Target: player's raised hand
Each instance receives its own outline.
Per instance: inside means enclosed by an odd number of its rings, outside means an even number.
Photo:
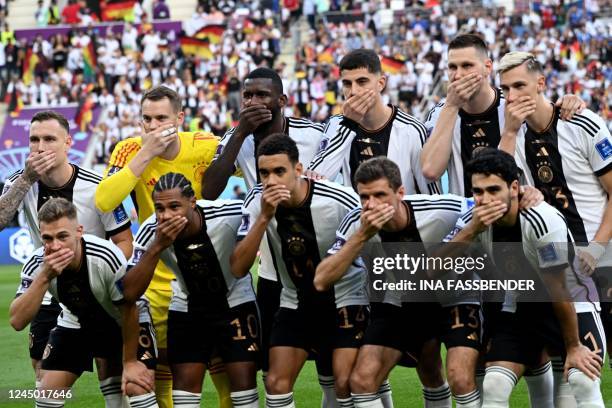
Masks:
[[[477,204],[472,211],[472,218],[468,225],[477,233],[482,232],[502,217],[506,213],[507,209],[506,203],[496,200],[483,204]]]
[[[121,389],[124,395],[127,395],[128,384],[134,384],[142,388],[148,392],[154,392],[154,375],[142,362],[134,360],[135,361],[128,361],[123,364],[122,381]]]
[[[506,102],[505,113],[505,130],[507,130],[516,133],[528,116],[534,113],[536,108],[536,102],[529,96],[522,96],[511,102]]]
[[[285,185],[277,184],[273,185],[268,185],[264,187],[264,189],[261,200],[261,215],[265,217],[268,221],[274,217],[278,205],[282,202],[290,199],[290,192]]]
[[[43,260],[42,273],[46,274],[48,281],[60,275],[63,271],[73,260],[75,255],[74,251],[68,248],[63,248],[56,251],[51,251],[45,248],[45,252]]]
[[[592,351],[584,345],[580,344],[567,350],[567,354],[564,369],[564,378],[566,382],[568,379],[568,372],[571,367],[579,370],[593,380],[597,379],[600,375],[603,362],[602,358],[596,353]]]
[[[170,218],[160,221],[158,219],[158,225],[156,229],[155,243],[160,247],[165,249],[174,243],[180,232],[186,227],[187,223],[187,218],[182,216],[177,215]]]
[[[447,94],[445,104],[452,107],[461,108],[465,105],[476,92],[481,85],[484,79],[482,75],[478,73],[473,72],[455,80],[455,75],[451,76],[447,90]]]
[[[361,220],[361,226],[360,228],[363,235],[368,239],[377,234],[387,222],[392,219],[395,213],[394,207],[386,203],[381,203],[370,207],[362,209]]]
[[[343,105],[343,116],[358,123],[362,123],[363,120],[368,111],[376,104],[375,92],[372,90],[366,90],[366,91],[353,95],[347,99]]]
[[[584,275],[591,276],[597,267],[600,258],[605,254],[606,250],[606,246],[601,244],[597,242],[591,242],[588,247],[584,247],[577,250],[577,252],[580,270]]]
[[[582,112],[582,110],[586,108],[586,103],[579,97],[575,95],[569,94],[570,95],[565,95],[555,103],[555,107],[556,106],[561,108],[560,113],[560,118],[563,120],[571,120],[574,115]]]
[[[40,179],[40,177],[52,168],[55,162],[56,156],[55,152],[51,151],[45,151],[41,152],[31,152],[26,160],[24,172],[24,176],[28,182],[33,183]]]
[[[162,154],[166,149],[178,136],[176,126],[172,123],[164,123],[154,130],[147,133],[143,138],[143,143],[142,150],[148,152],[152,157],[156,157]]]
[[[239,123],[235,131],[235,134],[242,137],[246,137],[251,134],[261,125],[272,120],[272,113],[264,104],[259,104],[257,105],[249,105],[240,111]]]
[[[520,186],[520,194],[519,209],[526,209],[531,208],[539,204],[544,201],[544,197],[541,191],[536,188],[532,186]]]
[[[304,176],[310,179],[315,180],[324,180],[325,178],[326,177],[314,171],[310,170],[306,170],[304,173]]]

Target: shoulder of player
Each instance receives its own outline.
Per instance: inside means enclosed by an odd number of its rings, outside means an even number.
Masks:
[[[261,196],[263,192],[263,186],[260,182],[248,191],[243,203],[243,207],[246,208],[257,202],[256,198]]]
[[[409,202],[412,208],[416,212],[426,212],[434,210],[442,210],[460,213],[464,207],[463,205],[466,199],[459,196],[450,194],[438,195],[415,194],[413,195],[408,195],[404,196],[403,200]]]
[[[203,131],[198,131],[194,132],[179,132],[178,135],[182,139],[192,140],[196,144],[215,144],[219,142],[219,138],[213,134],[209,132]]]
[[[38,267],[43,263],[44,259],[44,247],[39,247],[33,252],[24,264],[22,268],[22,275],[32,276]]]
[[[393,127],[398,128],[405,128],[410,131],[415,135],[418,135],[422,145],[424,145],[426,139],[427,133],[425,126],[421,121],[398,108],[396,110],[396,115],[394,119]]]
[[[88,258],[92,258],[102,262],[108,266],[111,272],[115,273],[121,269],[126,263],[125,257],[118,247],[117,247],[110,241],[88,234],[84,234],[83,237],[85,241],[85,253]]]
[[[361,215],[362,209],[361,207],[357,207],[348,212],[343,219],[337,229],[338,232],[345,236],[349,233],[348,232],[358,224],[359,224]]]
[[[426,122],[430,121],[433,117],[439,113],[439,112],[443,107],[445,103],[444,99],[438,103],[433,106],[429,111],[425,119]]]
[[[323,197],[334,201],[342,205],[351,210],[359,206],[360,204],[359,198],[352,188],[344,186],[334,182],[326,180],[313,181],[313,196]]]
[[[219,218],[226,219],[229,217],[235,217],[240,218],[242,214],[241,208],[242,210],[243,200],[198,200],[197,204],[204,212],[206,221]]]
[[[140,136],[128,138],[117,143],[112,153],[111,165],[120,167],[124,167],[142,147],[142,139]]]
[[[156,229],[157,225],[157,221],[155,213],[153,213],[141,224],[134,238],[134,242],[138,245],[143,247],[147,246],[149,242],[155,234]]]
[[[521,218],[524,220],[524,225],[531,230],[537,239],[539,239],[560,228],[567,228],[566,220],[558,210],[546,202],[542,202],[536,206],[526,209],[520,209]]]
[[[606,127],[606,125],[602,118],[590,110],[585,108],[580,114],[575,114],[570,120],[564,121],[559,120],[558,124],[564,124],[584,133],[585,134],[591,137],[595,137],[601,129]]]
[[[24,169],[21,169],[14,172],[10,175],[7,177],[7,181],[11,183],[15,182],[15,181],[24,171]]]
[[[102,175],[94,171],[78,166],[76,166],[78,170],[77,171],[77,179],[82,181],[96,185],[102,181]]]
[[[304,118],[287,117],[289,129],[291,132],[291,129],[311,129],[320,132],[324,132],[324,125],[320,123],[316,123]]]

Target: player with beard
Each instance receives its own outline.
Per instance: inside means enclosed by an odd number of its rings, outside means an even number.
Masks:
[[[335,228],[348,212],[360,204],[353,190],[331,182],[314,180],[302,177],[302,168],[296,143],[286,134],[269,135],[257,150],[258,170],[262,183],[252,188],[244,202],[242,223],[238,236],[239,241],[230,260],[233,274],[237,277],[247,276],[265,233],[270,244],[282,287],[280,307],[275,317],[270,338],[269,371],[266,380],[266,407],[294,407],[293,386],[310,352],[314,353],[319,373],[335,378],[335,395],[327,395],[327,402],[330,406],[337,400],[340,407],[352,406],[348,380],[367,321],[367,298],[364,273],[346,274],[332,289],[318,293],[313,284],[315,269],[334,240]]]
[[[564,369],[579,407],[603,407],[604,403],[599,392],[599,377],[605,349],[591,350],[580,342],[578,320],[566,280],[573,263],[572,239],[568,224],[562,214],[550,205],[544,202],[528,210],[520,210],[518,203],[518,182],[519,170],[512,156],[503,151],[489,148],[480,152],[465,168],[472,176],[472,186],[476,204],[453,232],[452,242],[465,243],[480,242],[500,272],[509,276],[516,267],[505,269],[511,259],[520,268],[530,267],[537,286],[546,288],[551,298],[551,302],[521,301],[521,293],[506,293],[502,311],[494,325],[485,327],[489,340],[486,356],[487,366],[484,384],[484,396],[483,407],[491,408],[508,407],[511,392],[527,367],[538,363],[545,348],[554,354],[559,352],[565,360]],[[504,256],[504,248],[499,242],[521,243],[522,253],[512,250],[510,258]],[[538,402],[537,406],[553,407],[552,394],[548,399]],[[529,104],[522,107],[529,110]]]
[[[17,297],[10,305],[10,323],[17,330],[22,330],[35,316],[47,290],[60,302],[62,311],[57,320],[57,325],[51,332],[42,359],[40,393],[34,405],[39,408],[61,408],[66,400],[71,398],[71,387],[84,371],[92,371],[92,358],[104,361],[98,371],[106,408],[120,408],[126,405],[120,390],[129,395],[131,407],[157,408],[154,392],[155,342],[147,303],[136,298],[127,301],[122,291],[127,262],[120,250],[107,240],[83,233],[84,227],[78,223],[76,205],[63,198],[51,198],[39,209],[38,216],[42,246],[35,251],[23,266]],[[118,391],[119,398],[108,399],[107,394],[109,390]],[[109,379],[124,376],[118,384],[108,384]]]
[[[493,63],[488,54],[487,46],[480,36],[473,34],[464,34],[456,37],[448,44],[448,71],[449,83],[445,100],[434,107],[427,116],[425,126],[429,135],[423,148],[421,163],[424,176],[429,179],[437,179],[448,169],[449,193],[471,197],[470,179],[464,171],[464,167],[476,152],[486,147],[497,147],[500,141],[501,130],[504,125],[504,117],[505,100],[501,90],[492,86],[490,81]],[[571,94],[556,103],[561,109],[563,119],[568,119],[585,104],[579,99]]]
[[[126,258],[132,250],[132,237],[129,218],[121,202],[111,209],[111,212],[103,213],[95,208],[93,195],[102,179],[101,175],[69,162],[68,155],[72,141],[69,131],[69,123],[65,117],[54,111],[41,111],[34,115],[30,123],[29,145],[30,153],[24,168],[9,176],[4,185],[3,193],[0,197],[0,229],[3,229],[18,211],[23,213],[34,247],[38,249],[42,244],[39,232],[38,211],[51,197],[64,197],[76,206],[79,220],[82,224],[85,233],[94,235],[100,238],[108,238],[123,251]],[[47,293],[37,314],[30,325],[30,343],[29,352],[36,375],[37,383],[40,379],[40,363],[50,332],[57,325],[57,318],[61,310],[57,300]],[[122,397],[117,388],[112,386],[119,384],[120,378],[112,378],[103,383],[104,388],[110,384],[116,392],[105,392],[105,397],[110,399]],[[103,371],[102,362],[97,360],[98,368]]]
[[[205,370],[214,350],[218,351],[224,362],[230,382],[233,407],[254,408],[259,407],[256,383],[257,362],[259,358],[259,318],[250,274],[241,279],[235,279],[230,270],[229,258],[234,248],[242,216],[241,210],[242,200],[196,201],[194,191],[189,181],[182,174],[168,173],[160,178],[153,190],[155,213],[141,225],[135,240],[134,253],[130,260],[128,273],[145,276],[140,288],[125,286],[124,294],[127,299],[144,291],[160,259],[171,269],[176,277],[168,321],[168,357],[173,377],[173,402],[176,407],[190,408],[199,407]]]
[[[572,294],[578,314],[580,337],[585,344],[595,350],[605,350],[606,334],[610,335],[610,302],[604,302],[604,326],[601,322],[598,291],[591,276],[596,269],[609,280],[612,276],[612,252],[607,249],[612,235],[612,138],[604,120],[588,109],[566,121],[560,121],[561,112],[544,96],[545,82],[542,68],[533,55],[525,52],[508,53],[502,58],[498,69],[502,88],[507,97],[505,126],[499,147],[526,160],[530,182],[544,193],[548,202],[564,215],[577,246],[576,250],[582,274],[567,276],[574,290]],[[562,382],[560,370],[556,370],[555,387],[558,398],[563,399],[567,394],[567,387],[560,389]],[[601,292],[607,297],[607,286]],[[609,331],[604,334],[602,326]]]
[[[112,153],[105,175],[95,194],[95,206],[102,211],[109,211],[131,195],[137,210],[139,222],[143,222],[155,211],[151,193],[154,186],[161,176],[170,172],[179,172],[192,182],[197,199],[201,197],[200,180],[212,160],[219,140],[208,132],[179,132],[184,120],[181,98],[176,92],[166,86],[159,86],[146,91],[141,98],[142,137],[132,137],[119,142]],[[159,362],[156,374],[156,396],[161,407],[170,407],[172,403],[172,377],[166,361],[166,336],[168,309],[172,295],[170,283],[175,275],[160,261],[145,295],[149,299],[159,347]],[[229,393],[229,381],[224,373],[222,363],[209,365],[211,377],[217,389],[221,408],[231,408],[231,401]],[[139,279],[139,275],[131,274],[129,279]]]
[[[229,130],[220,141],[210,172],[206,174],[202,180],[202,194],[205,199],[216,199],[224,189],[230,176],[239,169],[249,190],[260,181],[257,167],[256,152],[259,145],[270,135],[276,133],[285,133],[297,143],[300,162],[309,163],[316,153],[323,138],[323,126],[304,119],[285,117],[283,111],[287,103],[287,98],[284,94],[281,78],[275,71],[267,68],[257,68],[248,74],[244,80],[242,94],[243,105],[238,126]],[[261,245],[257,287],[258,302],[262,321],[262,369],[265,377],[268,363],[267,346],[274,315],[279,307],[281,286],[273,262],[268,240],[264,238]],[[320,384],[325,395],[334,396],[333,379],[320,375]]]

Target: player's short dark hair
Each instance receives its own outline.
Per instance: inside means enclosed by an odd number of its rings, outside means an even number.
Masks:
[[[182,109],[182,101],[180,97],[177,92],[166,86],[162,85],[150,89],[145,91],[141,99],[141,107],[146,100],[157,101],[168,98],[175,113],[179,113]]]
[[[389,184],[394,191],[396,191],[402,186],[402,182],[400,170],[397,164],[385,156],[379,156],[367,160],[361,163],[356,170],[354,177],[355,184],[363,184],[372,182],[384,178],[388,180]]]
[[[74,204],[66,199],[61,197],[59,198],[51,198],[42,206],[38,212],[38,217],[39,223],[51,223],[65,217],[72,220],[77,219],[77,211]]]
[[[179,189],[181,195],[187,198],[195,197],[195,193],[191,183],[183,174],[177,173],[166,173],[157,181],[153,189],[152,194],[152,198],[156,192],[160,192],[175,189]]]
[[[361,68],[366,68],[369,73],[378,74],[382,72],[381,63],[379,57],[374,50],[360,48],[362,49],[356,49],[346,54],[341,60],[339,64],[339,68],[341,72],[344,70],[353,70]]]
[[[261,156],[269,156],[279,154],[286,154],[293,165],[299,162],[299,152],[295,141],[286,134],[282,133],[275,133],[265,138],[258,147],[256,155],[258,159]]]
[[[47,110],[43,111],[40,111],[35,114],[29,123],[31,124],[35,122],[41,122],[51,120],[55,120],[65,129],[68,134],[69,132],[69,123],[67,119],[61,114],[52,110]]]
[[[466,171],[470,176],[474,174],[495,175],[500,177],[509,185],[514,181],[519,179],[520,175],[520,171],[513,157],[505,151],[493,148],[485,148],[476,154],[474,158],[466,164]]]
[[[275,70],[265,67],[259,67],[252,71],[245,77],[244,82],[249,79],[270,79],[274,87],[274,91],[281,95],[283,94],[283,84],[281,79],[279,75]]]
[[[448,48],[449,51],[455,49],[460,49],[472,47],[484,54],[486,56],[488,56],[488,49],[486,44],[484,40],[481,35],[475,34],[461,34],[456,37],[449,43]]]

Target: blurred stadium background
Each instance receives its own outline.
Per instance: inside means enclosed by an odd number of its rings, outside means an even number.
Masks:
[[[342,101],[337,63],[347,51],[363,47],[377,50],[389,79],[383,98],[421,119],[445,93],[445,46],[457,33],[480,32],[487,41],[493,61],[510,50],[532,51],[546,68],[547,93],[553,100],[566,93],[577,94],[612,127],[612,1],[606,0],[563,1],[555,0],[414,1],[410,0],[219,0],[148,0],[132,1],[0,0],[0,181],[22,166],[28,153],[28,122],[38,110],[52,108],[69,117],[74,143],[70,160],[102,172],[116,142],[139,134],[139,102],[142,91],[160,84],[173,88],[185,99],[185,131],[206,130],[220,136],[237,122],[240,105],[240,85],[245,74],[262,64],[278,70],[290,102],[284,114],[321,121],[341,111]],[[33,249],[27,230],[21,228],[17,217],[12,227],[0,232],[0,361],[0,406],[32,406],[32,401],[9,401],[7,390],[32,388],[32,373],[27,356],[27,333],[15,333],[6,322],[7,309],[18,283],[19,265]],[[391,379],[397,406],[421,406],[420,387],[413,370],[397,369]],[[318,406],[319,388],[310,365],[296,387],[296,398],[300,406]],[[88,375],[76,385],[76,399],[67,406],[100,406],[102,402],[94,376]],[[245,189],[241,179],[231,179],[223,196],[239,196]],[[512,406],[528,406],[523,384],[515,392]],[[203,403],[210,407],[216,396],[208,382]],[[604,375],[604,396],[611,399],[612,382]]]

